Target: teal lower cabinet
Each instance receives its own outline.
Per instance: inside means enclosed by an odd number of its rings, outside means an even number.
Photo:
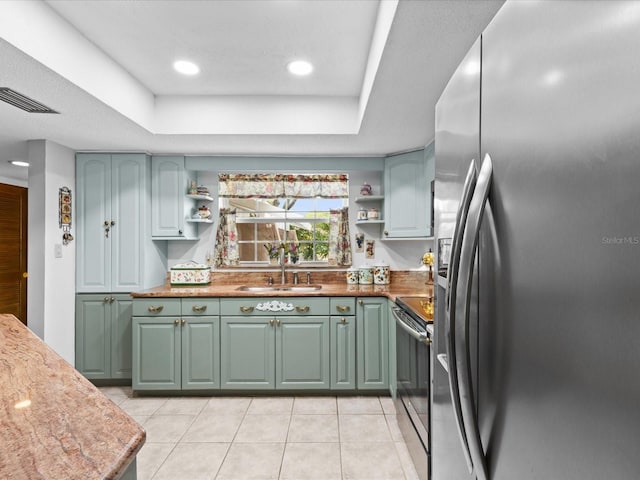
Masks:
[[[244,317],[223,317],[221,321],[221,380],[223,389],[240,389],[261,390],[284,389],[298,390],[309,389],[330,389],[329,332],[329,319],[325,317],[256,316]]]
[[[389,338],[388,315],[388,302],[386,298],[368,297],[358,298],[357,309],[357,389],[362,390],[370,389],[375,390],[389,390]]]
[[[330,389],[330,328],[329,317],[283,317],[276,320],[276,388],[301,390],[308,389]]]
[[[331,389],[336,390],[356,390],[356,323],[355,316],[332,316],[330,320],[331,322],[330,341],[331,351],[330,355],[331,363]]]
[[[132,333],[131,329],[132,299],[128,294],[78,294],[76,298],[75,355],[75,366],[87,379],[98,380],[127,379],[132,378],[132,362],[131,351]]]
[[[220,388],[220,333],[219,302],[218,298],[136,298],[133,307],[133,374],[132,382],[134,390],[207,390]]]
[[[275,388],[275,319],[265,317],[223,317],[221,319],[221,389],[239,389],[266,390]]]

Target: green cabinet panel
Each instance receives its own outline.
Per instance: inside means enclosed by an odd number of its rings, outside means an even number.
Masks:
[[[330,385],[330,347],[329,317],[283,317],[276,319],[276,389],[329,389]]]
[[[387,390],[389,386],[389,349],[388,326],[388,303],[386,298],[368,297],[370,298],[359,298],[357,308],[357,389],[382,389]]]
[[[182,380],[181,384],[183,389],[214,389],[220,387],[219,348],[220,343],[219,332],[219,317],[183,317],[181,326],[182,346]]]
[[[275,384],[275,320],[262,317],[221,317],[221,389],[275,389]]]
[[[132,382],[134,390],[181,390],[181,342],[180,319],[172,317],[161,317],[155,318],[133,317],[133,377]]]
[[[297,316],[328,315],[330,300],[328,297],[281,297],[277,298],[269,297],[245,297],[243,298],[222,298],[220,301],[220,311],[222,315],[245,316],[243,317],[265,316],[275,318],[275,316]]]
[[[331,368],[331,389],[342,390],[354,390],[356,387],[356,323],[355,316],[332,316],[330,320],[331,324],[330,350]],[[355,313],[355,307],[352,312]]]
[[[108,297],[101,295],[77,295],[76,299],[75,364],[76,369],[89,379],[110,379],[110,354],[111,310]]]
[[[114,379],[131,379],[132,362],[131,357],[131,323],[132,301],[129,295],[121,294],[82,294],[76,296],[76,320],[75,335],[76,369],[89,379],[99,380]]]
[[[385,158],[384,182],[385,188],[384,213],[384,237],[389,238],[426,237],[431,235],[431,182],[433,176],[429,179],[427,173],[427,160],[425,156],[425,149],[393,156]],[[433,147],[428,147],[428,151],[433,157]]]
[[[151,233],[153,238],[160,239],[190,239],[194,240],[198,238],[196,225],[185,222],[191,215],[192,202],[187,200],[186,196],[191,179],[185,169],[184,156],[153,156],[152,161],[152,198]]]

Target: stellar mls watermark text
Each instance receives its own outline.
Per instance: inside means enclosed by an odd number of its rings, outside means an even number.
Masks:
[[[631,235],[629,236],[624,236],[620,237],[616,236],[603,236],[600,242],[604,245],[640,245],[640,235]]]

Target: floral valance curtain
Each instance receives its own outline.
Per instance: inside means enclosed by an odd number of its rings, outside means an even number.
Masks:
[[[223,198],[233,197],[238,198],[280,198],[284,197],[301,198],[312,198],[316,197],[329,198],[348,198],[348,174],[299,175],[277,174],[219,174],[219,196]]]

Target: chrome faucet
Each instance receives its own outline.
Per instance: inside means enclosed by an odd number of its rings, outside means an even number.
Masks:
[[[283,286],[286,282],[285,267],[285,251],[284,247],[281,247],[279,253],[279,263],[281,267],[281,283]]]

